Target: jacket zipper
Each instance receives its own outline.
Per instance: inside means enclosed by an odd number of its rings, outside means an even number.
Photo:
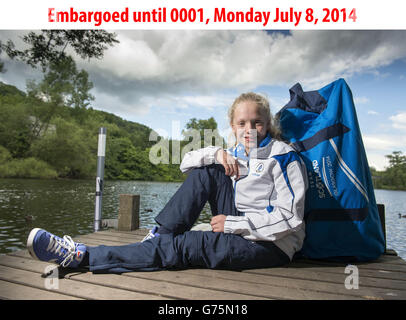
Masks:
[[[234,201],[236,208],[237,206],[236,199],[237,189],[236,191],[236,186],[238,181],[236,180],[235,179],[234,186]],[[247,162],[247,170],[248,168],[247,177],[248,177],[250,171],[249,160]]]

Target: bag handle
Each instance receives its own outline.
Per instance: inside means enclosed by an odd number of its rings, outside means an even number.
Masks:
[[[322,129],[309,138],[302,141],[298,141],[291,143],[293,148],[298,152],[302,152],[311,149],[317,145],[322,142],[330,139],[344,134],[350,130],[349,128],[340,123],[335,124],[330,126]]]

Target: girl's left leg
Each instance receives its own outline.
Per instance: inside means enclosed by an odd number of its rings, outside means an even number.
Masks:
[[[195,222],[198,218],[206,202],[209,202],[211,209],[213,215],[221,214],[230,215],[238,215],[242,214],[235,208],[234,193],[231,177],[225,175],[224,166],[217,164],[212,165],[196,168],[191,171],[184,182],[157,216],[155,219],[160,226],[159,233],[173,233],[176,235],[184,232],[190,230]]]

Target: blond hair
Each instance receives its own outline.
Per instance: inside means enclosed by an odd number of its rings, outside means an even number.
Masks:
[[[234,119],[234,113],[237,106],[239,104],[242,102],[253,102],[257,105],[260,112],[267,117],[267,127],[268,127],[267,131],[271,136],[274,139],[278,140],[282,140],[281,135],[281,131],[279,126],[279,122],[272,116],[270,109],[269,102],[267,98],[259,94],[252,92],[247,92],[249,93],[244,93],[237,97],[229,109],[228,113],[230,124],[232,124]]]

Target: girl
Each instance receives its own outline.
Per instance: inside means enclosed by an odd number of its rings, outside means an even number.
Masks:
[[[45,261],[51,261],[66,267],[74,268],[84,266],[89,267],[91,271],[116,273],[190,267],[241,269],[281,266],[289,262],[296,251],[300,250],[305,236],[303,219],[305,192],[307,187],[305,166],[292,148],[280,140],[280,133],[274,123],[267,100],[254,92],[240,95],[233,103],[229,111],[230,124],[236,139],[236,145],[226,151],[218,147],[208,147],[187,153],[180,166],[181,172],[190,172],[185,181],[155,219],[158,225],[141,242],[123,246],[104,246],[90,247],[75,242],[68,236],[60,238],[44,230],[36,228],[31,231],[27,241],[28,250],[33,257]],[[207,201],[210,205],[213,216],[211,220],[211,231],[190,231]]]

